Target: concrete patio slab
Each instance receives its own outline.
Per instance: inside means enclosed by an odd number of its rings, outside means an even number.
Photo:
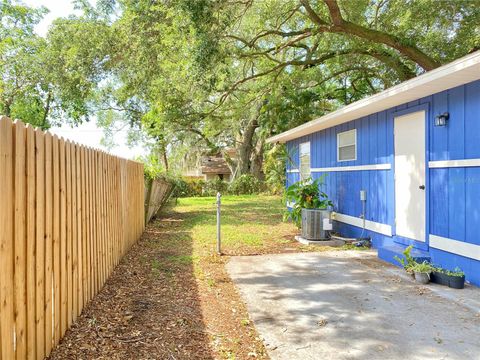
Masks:
[[[396,274],[395,267],[377,260],[373,252],[343,251],[334,251],[319,253],[303,253],[231,258],[226,268],[239,289],[257,329],[263,338],[272,359],[462,359],[480,359],[480,314],[474,310],[474,302],[468,302],[469,306],[465,306],[462,301],[454,301],[455,294],[451,292],[432,291],[432,286],[420,286]],[[457,290],[458,298],[480,296],[478,289]]]

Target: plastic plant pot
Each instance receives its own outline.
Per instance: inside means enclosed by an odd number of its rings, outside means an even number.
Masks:
[[[447,275],[441,272],[435,271],[433,271],[430,278],[431,282],[435,283],[440,285],[449,286],[449,280]]]
[[[465,276],[458,276],[448,275],[444,273],[435,271],[431,274],[431,282],[450,287],[451,288],[458,289],[462,289],[464,288],[465,280]]]
[[[451,288],[458,289],[462,289],[464,288],[465,280],[465,276],[454,276],[448,275],[449,279],[449,284],[447,285]]]
[[[430,281],[430,275],[429,273],[421,272],[414,272],[414,275],[416,282],[423,284],[428,284]]]

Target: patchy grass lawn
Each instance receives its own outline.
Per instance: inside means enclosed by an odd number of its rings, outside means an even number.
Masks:
[[[226,196],[222,198],[222,252],[227,255],[249,255],[285,251],[286,244],[297,245],[293,240],[293,236],[297,231],[291,223],[282,222],[283,206],[280,198],[275,196],[261,196],[255,195],[245,196]],[[210,255],[215,251],[216,241],[216,207],[214,198],[181,198],[173,210],[180,214],[188,214],[184,219],[183,227],[190,230],[192,235],[195,255],[202,256]]]
[[[292,240],[297,231],[293,224],[282,222],[283,206],[278,196],[227,196],[222,199],[222,249],[224,256],[216,255],[216,210],[214,198],[185,198],[168,207],[160,218],[149,224],[142,238],[130,251],[121,262],[98,295],[94,298],[50,358],[55,359],[88,358],[105,359],[238,359],[268,358],[264,346],[248,316],[245,306],[224,267],[230,256],[302,251],[323,250],[317,247],[311,248],[303,246]]]

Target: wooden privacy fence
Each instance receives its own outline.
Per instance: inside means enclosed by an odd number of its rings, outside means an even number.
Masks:
[[[135,162],[126,160],[61,139],[17,121],[13,123],[7,117],[0,117],[0,360],[23,359],[41,359],[48,355],[80,313],[88,301],[100,290],[115,266],[130,247],[141,235],[144,229],[144,194],[143,165]]]
[[[174,188],[173,184],[165,179],[160,178],[146,181],[145,186],[145,222],[149,223],[151,219],[155,216],[168,200]]]

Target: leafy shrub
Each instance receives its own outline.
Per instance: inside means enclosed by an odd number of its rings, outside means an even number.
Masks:
[[[263,189],[264,184],[252,175],[249,174],[243,175],[236,179],[230,184],[218,178],[216,179],[206,181],[198,179],[178,178],[174,178],[175,189],[173,193],[173,197],[189,197],[212,196],[216,196],[217,192],[219,192],[224,195],[231,194],[235,195],[252,194],[260,193]]]
[[[214,196],[219,192],[223,194],[227,192],[228,187],[228,183],[218,178],[214,180],[209,180],[205,182],[202,191],[202,195],[205,196]]]
[[[206,183],[202,180],[192,179],[176,178],[174,182],[175,184],[175,189],[173,193],[173,197],[193,197],[202,196],[204,184]]]
[[[286,190],[284,198],[286,202],[292,202],[294,203],[291,211],[287,210],[284,215],[284,220],[291,218],[300,229],[301,223],[301,212],[303,208],[310,209],[326,209],[333,206],[333,204],[328,198],[327,194],[320,190],[320,188],[323,184],[324,175],[314,180],[308,179],[294,183]]]
[[[229,193],[236,195],[251,194],[256,194],[261,192],[263,183],[251,174],[244,174],[234,180],[230,184],[228,189]]]
[[[405,255],[405,259],[399,257],[395,255],[394,259],[401,264],[407,273],[412,273],[413,269],[417,264],[417,263],[411,254],[411,251],[413,247],[413,245],[409,245],[403,252],[404,257]]]
[[[432,269],[436,272],[437,272],[445,274],[449,276],[455,276],[460,277],[465,276],[465,273],[458,267],[457,267],[452,271],[439,267],[435,267]]]
[[[425,261],[421,263],[417,263],[410,269],[414,272],[423,273],[430,273],[432,272],[434,268],[431,264],[426,261]]]
[[[266,151],[265,156],[264,165],[265,179],[266,177],[265,183],[267,190],[270,194],[280,195],[284,193],[285,188],[286,176],[286,164],[289,159],[286,148],[285,144],[278,144],[273,146],[270,150]]]

